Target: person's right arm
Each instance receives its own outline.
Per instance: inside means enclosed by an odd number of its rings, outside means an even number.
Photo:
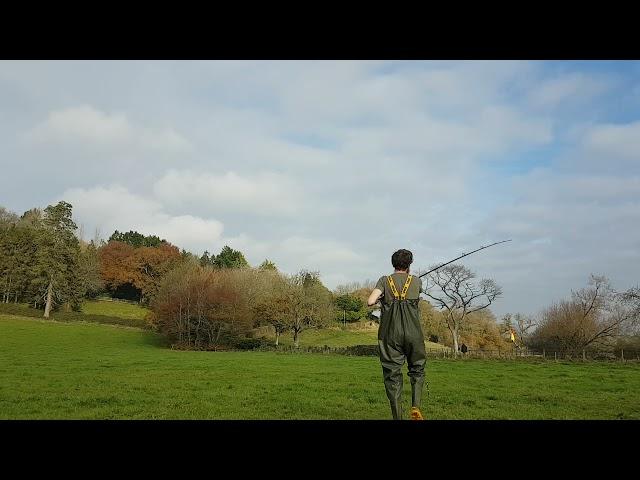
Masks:
[[[378,300],[382,294],[383,293],[379,288],[375,288],[370,295],[368,299],[368,306],[373,306]]]
[[[376,304],[379,299],[383,294],[384,290],[384,278],[386,277],[381,277],[378,281],[374,289],[370,295],[368,299],[368,306],[372,306]]]

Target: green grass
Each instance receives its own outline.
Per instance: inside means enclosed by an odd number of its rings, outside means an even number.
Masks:
[[[355,345],[377,345],[377,330],[344,330],[337,328],[327,329],[317,330],[313,329],[305,330],[299,335],[299,343],[301,347],[321,347],[326,345],[330,347],[345,347]],[[293,336],[289,333],[280,336],[279,344],[286,346],[293,345]],[[438,350],[447,349],[446,346],[430,342],[426,342],[426,348],[432,350]],[[265,336],[275,342],[275,335],[271,333]]]
[[[159,336],[151,332],[90,323],[62,323],[0,314],[0,419],[388,419],[390,415],[382,381],[381,369],[377,358],[313,354],[284,354],[272,352],[199,352],[175,351],[164,347]],[[427,373],[430,395],[424,394],[423,411],[428,419],[640,419],[640,364],[600,362],[579,363],[436,359],[427,361]],[[409,397],[410,388],[405,376],[405,400]]]
[[[134,319],[143,320],[150,310],[135,304],[131,304],[122,302],[101,300],[88,301],[83,302],[82,313],[92,315],[99,315],[130,319]]]
[[[149,329],[150,325],[145,318],[148,310],[136,305],[125,304],[112,306],[110,305],[105,306],[108,302],[84,302],[82,312],[64,311],[52,311],[50,315],[50,319],[58,322],[87,322],[126,326]],[[11,303],[7,304],[0,303],[0,314],[13,315],[42,319],[44,311],[33,308],[25,304],[15,304]]]

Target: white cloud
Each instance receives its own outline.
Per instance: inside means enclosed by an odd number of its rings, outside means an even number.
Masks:
[[[79,143],[85,145],[93,145],[99,148],[123,149],[130,148],[161,151],[166,150],[179,152],[190,151],[192,147],[187,140],[171,128],[159,129],[133,125],[124,113],[116,113],[108,114],[89,105],[78,106],[50,112],[46,120],[38,125],[27,134],[26,138],[36,143],[70,144]]]
[[[72,204],[74,220],[83,226],[86,233],[91,237],[96,228],[107,238],[116,230],[123,231],[134,230],[146,235],[157,235],[182,248],[202,251],[211,243],[221,238],[224,227],[220,221],[213,219],[205,219],[187,215],[172,216],[164,212],[161,204],[129,191],[121,186],[116,185],[108,187],[80,188],[69,189],[62,194],[59,200],[64,200]]]
[[[266,257],[275,262],[282,271],[292,273],[302,268],[318,270],[322,273],[336,271],[348,264],[351,268],[364,265],[365,258],[343,243],[329,239],[292,236],[270,240],[260,240],[244,233],[236,236],[223,236],[223,225],[220,221],[187,215],[172,216],[165,212],[161,203],[130,192],[121,186],[115,185],[109,187],[79,188],[66,190],[58,200],[65,200],[73,205],[73,216],[77,224],[82,225],[86,236],[91,237],[96,228],[107,238],[114,230],[125,231],[134,230],[146,235],[156,235],[169,241],[173,244],[199,254],[207,250],[211,253],[218,253],[225,244],[243,252],[251,265],[259,265]]]
[[[49,113],[47,120],[36,128],[33,133],[34,140],[49,142],[59,140],[63,141],[76,139],[101,143],[118,143],[131,141],[133,130],[125,115],[119,114],[108,115],[87,105],[74,108],[70,108]]]
[[[569,102],[584,104],[588,104],[597,96],[605,92],[613,86],[610,80],[608,81],[603,78],[595,78],[579,72],[572,72],[542,82],[532,90],[529,96],[529,100],[534,107],[543,108],[553,108]]]
[[[453,124],[448,125],[441,121],[434,121],[432,126],[427,131],[431,130],[429,135],[433,144],[442,143],[441,153],[459,151],[467,156],[478,157],[483,155],[504,153],[515,146],[535,146],[548,143],[552,140],[550,124],[547,120],[534,117],[528,117],[514,108],[501,105],[490,105],[481,109],[466,122],[457,126]]]
[[[525,174],[512,182],[513,197],[511,201],[478,221],[474,227],[479,235],[500,238],[512,238],[513,242],[494,255],[478,255],[464,263],[495,278],[506,287],[500,311],[519,311],[534,314],[553,301],[569,294],[570,290],[582,287],[591,273],[608,275],[617,288],[625,289],[637,282],[637,266],[640,261],[640,176],[628,175],[617,175],[612,171],[607,176],[578,172],[559,174],[550,168]]]
[[[269,257],[288,273],[301,268],[319,269],[327,284],[376,278],[388,269],[391,252],[402,247],[413,249],[419,267],[445,260],[477,246],[513,236],[515,242],[466,258],[480,276],[492,276],[505,287],[505,297],[494,306],[496,312],[516,309],[534,311],[560,290],[581,286],[589,270],[603,269],[620,288],[631,278],[633,251],[640,251],[638,223],[640,122],[628,101],[633,99],[633,74],[593,74],[605,69],[581,69],[580,65],[536,62],[356,62],[352,61],[258,62],[0,62],[0,189],[9,206],[22,211],[64,193],[89,236],[94,222],[108,236],[115,228],[159,235],[195,253],[219,251],[225,244],[241,250],[254,265]],[[19,141],[23,132],[30,132],[27,142]],[[538,163],[546,168],[526,173]],[[616,257],[629,251],[626,263]]]
[[[314,239],[296,236],[285,239],[280,246],[281,251],[285,252],[297,259],[299,264],[303,264],[313,269],[319,269],[323,266],[330,266],[334,268],[347,264],[352,264],[365,261],[364,257],[358,254],[348,247],[338,242],[332,240]]]
[[[592,154],[601,156],[604,161],[620,159],[640,161],[640,121],[624,124],[604,124],[594,126],[586,132],[584,140],[584,148],[591,151]]]
[[[257,265],[267,258],[275,262],[280,271],[291,274],[303,269],[320,271],[322,278],[334,275],[326,272],[335,272],[345,267],[352,268],[358,268],[367,262],[365,258],[357,253],[347,244],[322,237],[314,238],[299,236],[287,236],[266,241],[244,234],[238,236],[224,237],[213,243],[209,251],[217,252],[225,245],[243,252],[250,264]]]
[[[153,188],[156,198],[164,204],[172,207],[213,213],[220,212],[241,212],[245,214],[267,216],[296,213],[304,195],[290,178],[282,174],[264,173],[249,177],[239,175],[232,171],[220,175],[171,170],[156,182]]]

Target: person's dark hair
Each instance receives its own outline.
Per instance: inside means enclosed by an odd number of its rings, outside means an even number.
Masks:
[[[400,249],[393,254],[391,259],[393,267],[397,270],[406,270],[410,265],[413,261],[413,256],[411,251],[404,249]]]

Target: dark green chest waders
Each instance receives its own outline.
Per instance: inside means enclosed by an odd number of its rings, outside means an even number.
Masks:
[[[412,390],[412,407],[420,407],[422,393],[424,381],[424,368],[426,360],[424,338],[420,324],[419,311],[419,299],[406,299],[407,292],[413,276],[409,275],[401,292],[399,294],[391,276],[386,277],[394,298],[391,304],[385,304],[383,296],[380,323],[378,334],[379,355],[382,366],[385,389],[389,400],[393,418],[397,420],[402,419],[402,394],[403,384],[402,367],[406,358],[408,365],[408,375],[410,379]]]

